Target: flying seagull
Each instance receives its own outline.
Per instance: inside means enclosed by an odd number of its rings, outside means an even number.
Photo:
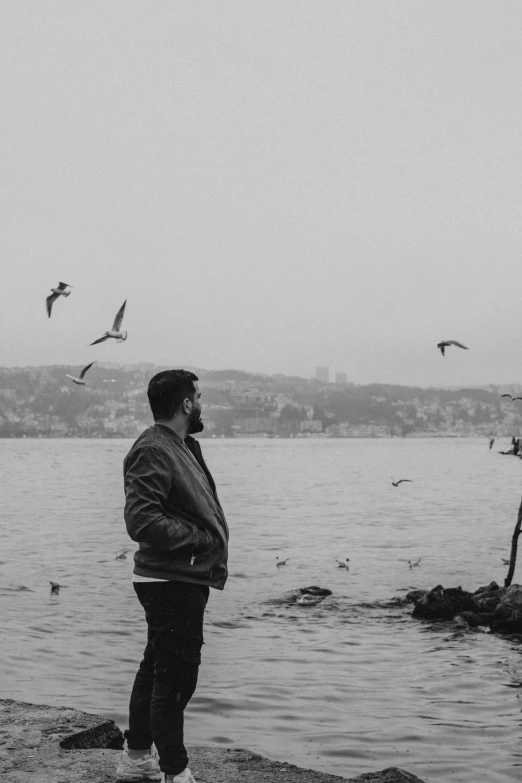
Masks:
[[[337,562],[339,568],[344,568],[349,570],[349,566],[348,564],[350,559],[348,558],[347,557],[345,561],[340,560],[336,558],[336,562]]]
[[[490,437],[489,442],[489,449],[491,450],[493,445],[495,441],[495,437]]]
[[[126,557],[127,553],[131,550],[127,549],[123,549],[122,552],[117,555],[116,555],[115,559],[120,560],[126,559]]]
[[[469,348],[455,340],[449,340],[445,341],[442,341],[437,344],[437,348],[440,349],[442,355],[445,356],[445,348],[452,345],[459,347],[463,349],[469,350]]]
[[[290,558],[286,558],[285,560],[279,560],[278,556],[277,558],[276,556],[276,566],[278,567],[286,565],[286,564],[289,559]]]
[[[409,568],[412,569],[413,567],[417,567],[421,565],[420,564],[422,558],[417,559],[419,560],[414,561],[408,560]]]
[[[82,385],[86,385],[86,383],[83,379],[86,373],[95,362],[92,362],[84,368],[81,372],[79,377],[73,376],[66,373],[66,377],[70,378],[75,384]]]
[[[67,289],[73,288],[68,284],[63,282],[59,282],[59,285],[55,288],[51,289],[52,293],[46,298],[46,305],[48,316],[50,318],[53,302],[61,296],[65,296],[66,297],[70,295],[71,291]]]
[[[397,482],[394,481],[392,477],[392,484],[395,488],[396,487],[401,483],[406,482],[413,483],[413,480],[405,479],[398,480]]]
[[[508,397],[512,400],[522,400],[522,396],[517,396],[513,397],[511,394],[507,393],[503,394],[502,393],[501,397]]]
[[[116,316],[111,330],[105,332],[104,336],[96,340],[89,345],[94,345],[102,342],[110,338],[115,338],[119,342],[125,341],[127,338],[127,331],[121,330],[121,326],[126,304],[126,299]]]

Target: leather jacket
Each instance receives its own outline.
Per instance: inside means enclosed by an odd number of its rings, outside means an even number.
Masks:
[[[228,527],[216,491],[215,483],[203,459],[199,442],[190,436],[184,441],[168,427],[162,424],[156,424],[143,432],[132,446],[124,461],[124,483],[126,500],[124,514],[128,535],[140,545],[134,556],[134,573],[143,576],[202,584],[222,590],[227,579]]]

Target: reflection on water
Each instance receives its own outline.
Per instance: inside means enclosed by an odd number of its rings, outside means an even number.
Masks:
[[[499,637],[454,623],[423,623],[412,620],[404,596],[409,589],[439,584],[473,589],[494,579],[502,583],[520,496],[522,462],[502,459],[483,440],[204,440],[203,448],[217,483],[231,529],[230,576],[225,592],[211,591],[198,689],[187,711],[187,742],[244,746],[274,758],[349,777],[391,765],[406,768],[427,781],[503,783],[520,779],[522,669],[520,640]],[[3,622],[0,697],[73,706],[111,716],[124,728],[131,683],[145,642],[145,624],[130,581],[133,558],[115,559],[129,543],[122,518],[122,460],[130,441],[0,441],[0,464],[4,486],[1,522],[0,602]],[[311,585],[327,587],[334,593],[316,606],[299,605],[287,599],[293,589]],[[391,474],[411,477],[415,483],[391,487]],[[50,580],[65,585],[56,596],[50,592]],[[338,568],[337,560],[350,557],[350,570]],[[422,557],[420,568],[409,569],[407,561]],[[287,566],[276,568],[276,557],[288,558]]]

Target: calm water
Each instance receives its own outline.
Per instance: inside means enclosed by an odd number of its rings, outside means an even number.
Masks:
[[[488,450],[487,440],[309,440],[204,440],[205,456],[215,477],[231,529],[230,576],[225,592],[211,591],[198,690],[186,713],[187,742],[247,747],[269,757],[349,777],[395,764],[429,781],[502,783],[521,779],[522,642],[449,623],[429,624],[411,620],[411,608],[389,602],[414,587],[457,586],[473,589],[495,578],[501,584],[522,489],[522,463]],[[126,534],[122,516],[122,460],[131,443],[123,440],[0,440],[0,466],[2,481],[0,596],[3,629],[0,665],[0,697],[71,706],[107,715],[124,728],[130,687],[145,641],[145,623],[131,584],[132,552],[121,562],[114,557],[125,546],[135,547]],[[281,601],[288,590],[313,584],[331,588],[333,596],[317,607],[291,606]],[[351,557],[350,572],[337,568],[335,557]],[[393,489],[390,476],[415,480]],[[68,586],[51,596],[49,579]],[[275,556],[290,557],[286,567],[276,569]],[[422,557],[420,567],[410,570],[406,561]]]

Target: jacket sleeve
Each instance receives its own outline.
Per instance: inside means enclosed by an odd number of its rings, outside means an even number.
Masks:
[[[137,449],[126,461],[124,471],[124,482],[126,498],[124,516],[128,533],[132,540],[146,543],[159,550],[172,551],[185,546],[195,551],[203,549],[208,543],[209,535],[187,520],[173,515],[165,516],[164,505],[170,493],[172,484],[172,468],[165,454],[151,446],[145,449]]]

